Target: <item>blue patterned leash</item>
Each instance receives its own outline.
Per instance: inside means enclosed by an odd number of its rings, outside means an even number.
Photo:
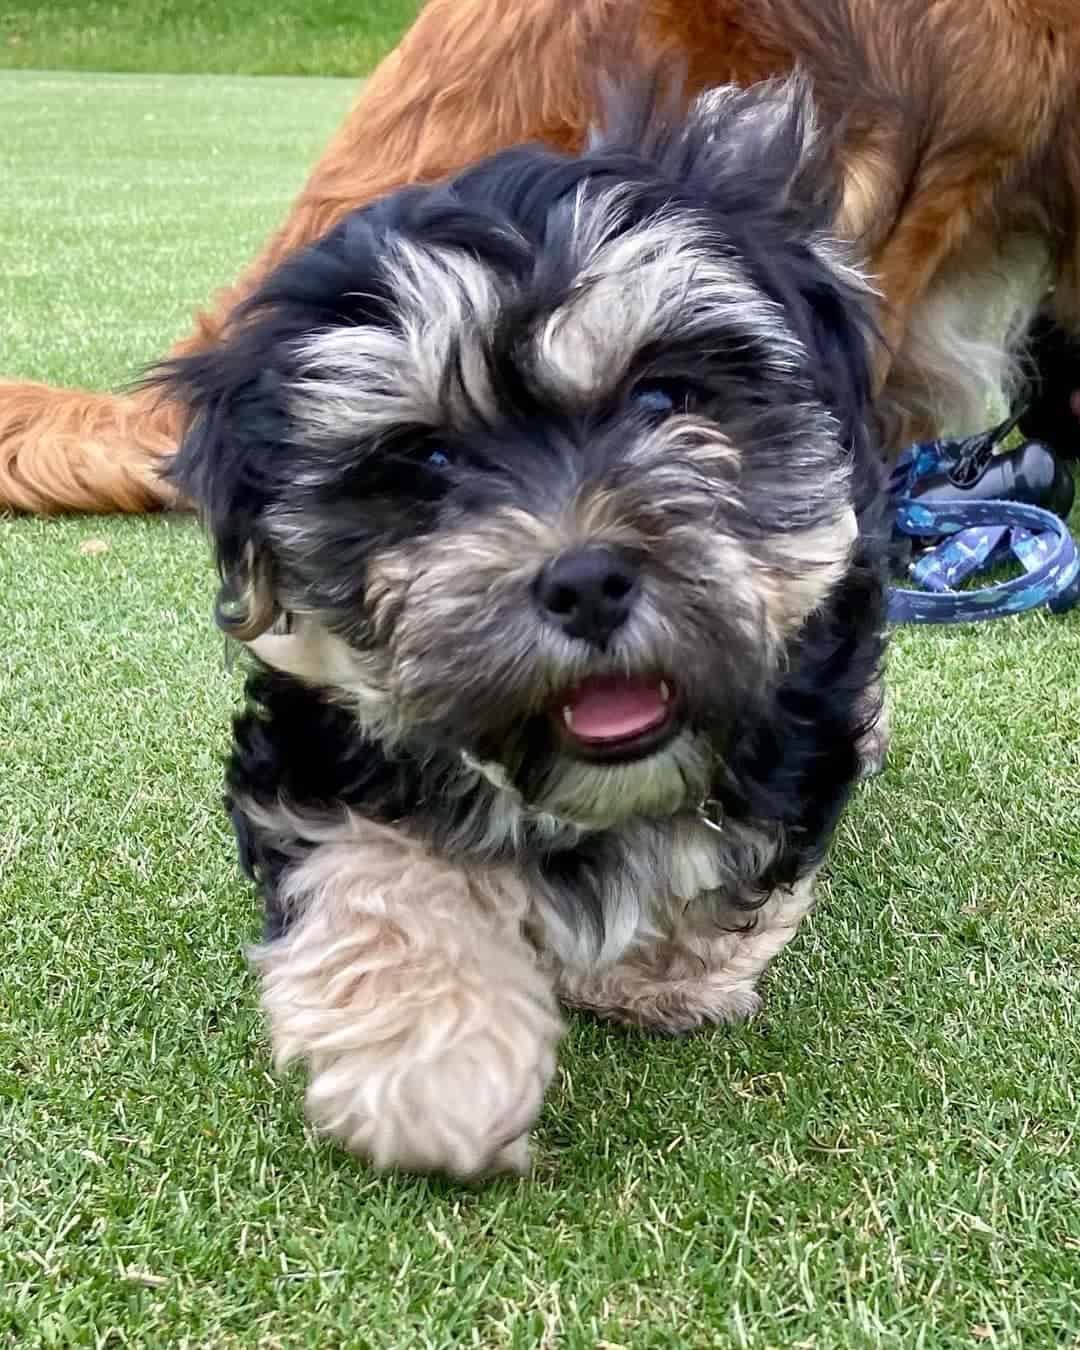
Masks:
[[[1064,613],[1080,602],[1080,555],[1067,525],[1058,516],[1042,508],[1006,500],[961,500],[924,502],[911,495],[918,482],[956,461],[956,442],[936,441],[916,444],[903,453],[890,478],[889,491],[896,533],[909,539],[945,538],[910,566],[909,574],[923,589],[889,588],[887,613],[890,623],[941,624],[965,623],[1009,616],[1046,605],[1054,613]],[[961,591],[955,588],[975,575],[1011,559],[1021,563],[1025,574],[993,586]]]

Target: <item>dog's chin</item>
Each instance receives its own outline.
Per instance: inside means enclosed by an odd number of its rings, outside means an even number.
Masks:
[[[631,819],[668,817],[696,806],[708,793],[714,765],[714,753],[706,738],[685,726],[674,715],[668,724],[621,746],[584,747],[564,741],[544,776],[542,788],[531,804],[535,808],[587,830],[608,829]]]

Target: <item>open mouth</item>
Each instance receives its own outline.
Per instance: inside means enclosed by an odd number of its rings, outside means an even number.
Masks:
[[[655,752],[672,737],[678,726],[678,698],[675,683],[667,678],[634,678],[614,676],[596,676],[560,693],[554,704],[552,714],[564,744],[580,756],[595,760],[630,760]]]

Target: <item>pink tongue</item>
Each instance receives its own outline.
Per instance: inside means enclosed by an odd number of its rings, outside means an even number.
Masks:
[[[582,740],[601,742],[626,738],[641,734],[663,722],[667,715],[667,705],[662,695],[659,682],[636,681],[611,677],[594,677],[564,694],[560,711],[565,720],[565,709],[571,710],[567,730]]]

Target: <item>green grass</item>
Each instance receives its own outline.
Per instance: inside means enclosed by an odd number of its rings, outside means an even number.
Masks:
[[[0,0],[0,67],[144,72],[356,76],[368,73],[394,43],[419,10],[421,0]]]
[[[219,761],[239,683],[208,623],[212,581],[203,543],[188,519],[0,521],[0,947],[0,1342],[21,1346],[600,1347],[1074,1347],[1080,1343],[1080,698],[1080,617],[1032,616],[964,631],[900,632],[891,655],[896,739],[887,775],[863,791],[841,830],[816,917],[774,967],[762,1021],[684,1043],[649,1040],[575,1020],[537,1137],[536,1177],[475,1190],[405,1178],[376,1178],[304,1129],[298,1080],[275,1082],[243,950],[259,923],[218,808]],[[0,77],[5,193],[0,202],[0,369],[53,379],[119,382],[181,329],[186,310],[235,269],[282,210],[350,92],[335,83],[14,76]]]
[[[0,77],[0,180],[10,189],[0,196],[0,372],[104,387],[124,381],[186,328],[192,311],[243,267],[278,220],[356,93],[351,81],[94,75],[15,72]]]

